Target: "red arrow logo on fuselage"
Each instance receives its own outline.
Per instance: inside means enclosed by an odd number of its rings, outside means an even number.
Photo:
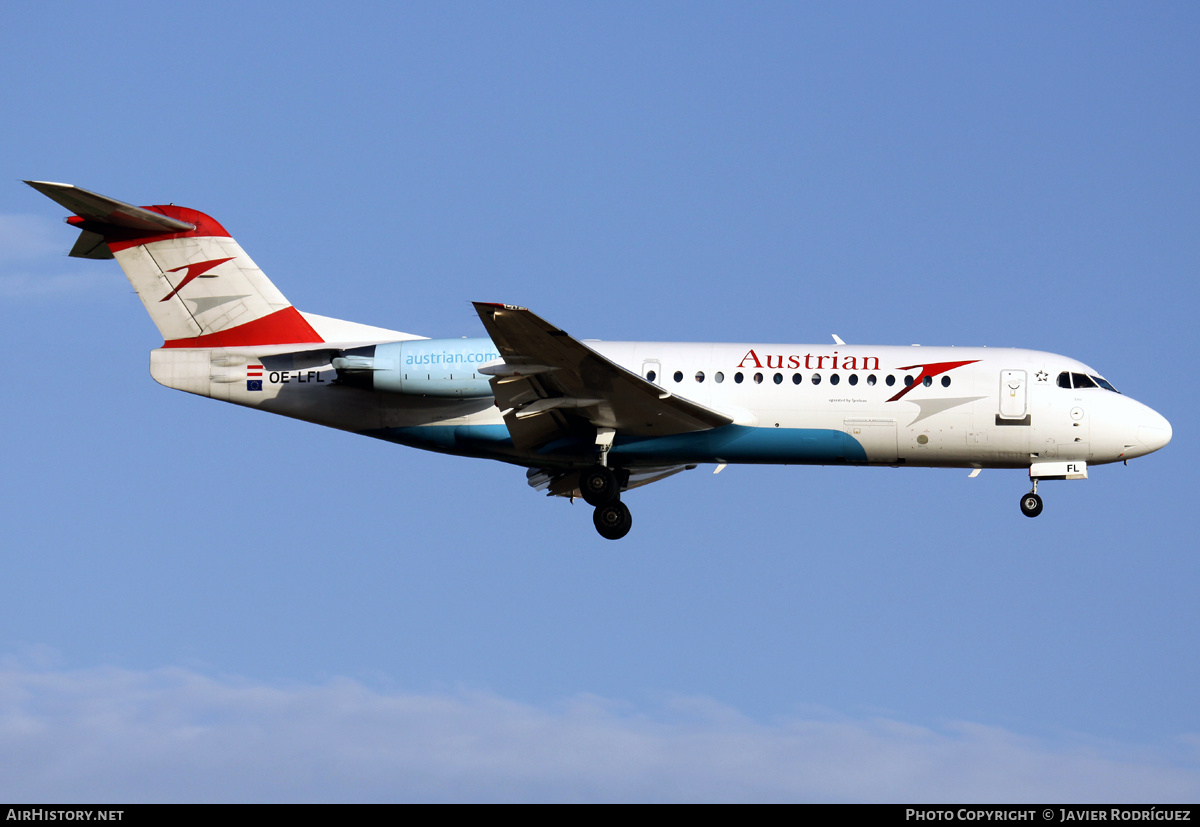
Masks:
[[[164,302],[173,297],[185,286],[191,281],[219,265],[231,261],[233,257],[206,261],[189,264],[166,271],[170,273],[186,270],[186,274],[180,283],[166,296],[159,302]]]
[[[979,360],[932,363],[924,365],[913,365],[899,368],[899,370],[908,370],[921,367],[921,372],[912,383],[890,398],[888,402],[896,401],[920,385],[926,377],[933,377],[959,367],[977,362]]]

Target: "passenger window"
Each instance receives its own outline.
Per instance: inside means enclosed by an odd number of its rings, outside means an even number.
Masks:
[[[907,375],[904,378],[904,383],[906,387],[912,386],[914,382],[914,377]]]
[[[757,384],[761,384],[763,380],[763,373],[754,373],[754,382]]]
[[[656,372],[653,370],[648,371],[646,378],[649,382],[653,383],[656,379]]]
[[[673,376],[674,382],[678,383],[683,381],[683,373],[680,371],[676,371]]]
[[[821,375],[818,373],[814,373],[812,379],[812,383],[815,385],[819,385],[821,381]]]
[[[739,384],[743,382],[743,375],[740,371],[734,374],[734,381]]]
[[[932,376],[925,376],[922,383],[926,387],[930,387],[932,384]]]
[[[803,380],[803,375],[798,373],[794,373],[792,379],[793,383],[796,385],[802,384]]]
[[[702,371],[698,371],[695,375],[695,381],[698,383],[702,383],[706,377]]]
[[[876,377],[873,373],[867,376],[867,386],[874,386],[876,383]]]
[[[724,378],[723,372],[717,372],[714,377],[715,382],[719,384],[723,382]]]
[[[885,382],[888,387],[895,385],[895,379],[893,375],[887,375]]]
[[[942,387],[949,387],[951,383],[951,378],[948,376],[943,376],[941,380]]]
[[[848,376],[848,383],[853,386],[858,383],[858,374],[852,374]]]
[[[839,374],[835,373],[831,375],[830,380],[831,384],[836,385],[839,383],[840,379]]]

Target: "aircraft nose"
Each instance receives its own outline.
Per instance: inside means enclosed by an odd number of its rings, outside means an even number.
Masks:
[[[1160,449],[1169,443],[1173,434],[1172,427],[1166,418],[1151,409],[1147,408],[1145,412],[1138,422],[1137,433],[1137,439],[1146,454]]]

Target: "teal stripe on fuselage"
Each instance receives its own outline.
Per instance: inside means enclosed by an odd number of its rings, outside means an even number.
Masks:
[[[631,437],[618,435],[609,456],[613,465],[643,465],[659,463],[709,463],[720,462],[821,464],[826,463],[866,463],[866,452],[859,442],[843,432],[829,429],[799,429],[754,427],[727,425],[717,429],[660,437]],[[438,426],[378,429],[361,432],[366,435],[414,447],[473,456],[496,456],[511,460],[521,458],[535,463],[540,459],[550,462],[584,462],[596,455],[594,446],[581,440],[556,442],[539,452],[517,454],[505,425]]]
[[[618,438],[610,454],[618,465],[625,456],[638,459],[659,459],[675,462],[733,462],[778,463],[865,462],[867,458],[864,450],[858,442],[841,431],[826,429],[805,429],[750,427],[733,424],[710,430],[669,436],[640,438],[634,437]]]

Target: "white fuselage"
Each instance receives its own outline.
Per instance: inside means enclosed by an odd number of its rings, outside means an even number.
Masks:
[[[1090,380],[1092,387],[1073,387],[1062,376],[1100,377],[1096,371],[1075,360],[1046,352],[999,348],[796,345],[586,341],[596,352],[664,389],[729,416],[734,424],[697,434],[617,440],[611,455],[614,463],[632,467],[679,463],[883,464],[889,465],[1026,468],[1037,462],[1073,460],[1099,465],[1143,455],[1165,445],[1172,433],[1166,420],[1148,407]],[[325,353],[297,354],[282,346],[257,349],[157,349],[151,363],[155,378],[166,385],[323,424],[434,450],[495,458],[530,466],[569,466],[591,461],[593,447],[588,439],[544,448],[533,455],[515,451],[477,363],[415,366],[422,382],[454,381],[456,390],[445,394],[367,392],[341,386]],[[246,365],[259,365],[262,391],[247,391]],[[422,340],[431,348],[444,341],[460,347],[477,340]]]

